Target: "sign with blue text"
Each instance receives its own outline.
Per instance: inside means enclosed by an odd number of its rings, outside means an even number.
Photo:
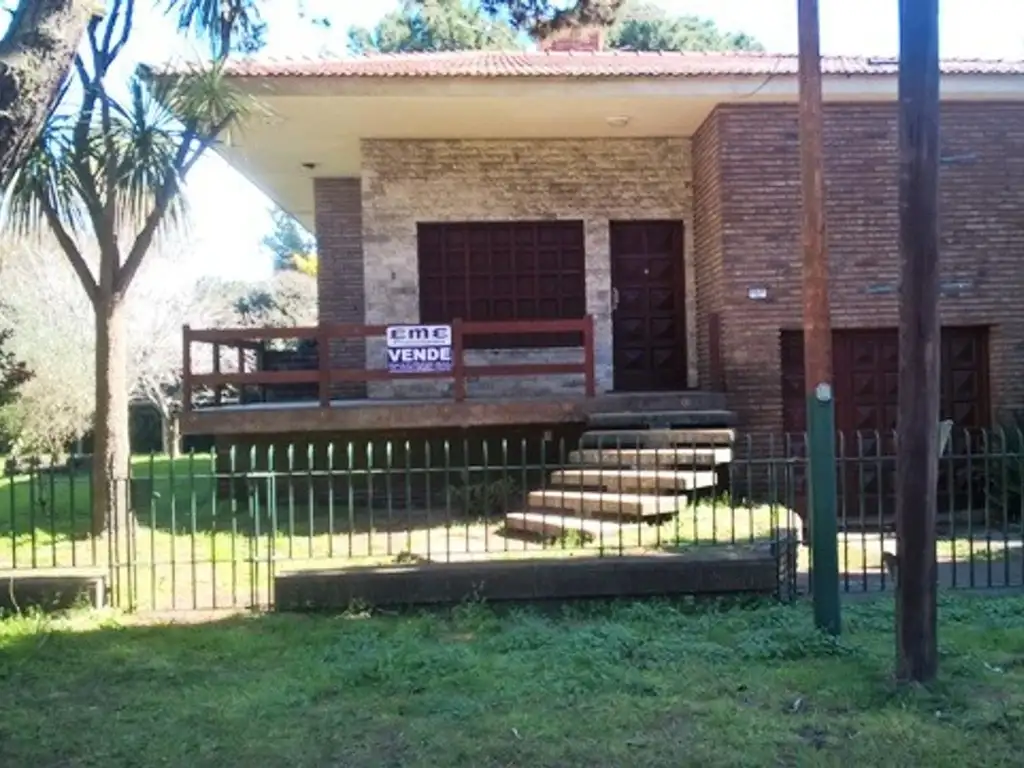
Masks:
[[[453,366],[452,353],[452,330],[450,325],[393,325],[386,328],[386,344],[387,366],[389,372],[399,373],[450,372]]]

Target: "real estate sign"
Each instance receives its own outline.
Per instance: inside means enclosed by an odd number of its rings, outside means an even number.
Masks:
[[[452,371],[452,330],[450,325],[392,325],[386,329],[386,345],[387,367],[390,372],[398,373],[447,372]]]

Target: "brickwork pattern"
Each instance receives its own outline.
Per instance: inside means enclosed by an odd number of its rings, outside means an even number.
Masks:
[[[694,232],[695,302],[696,331],[698,342],[697,360],[700,386],[709,389],[713,387],[709,343],[709,324],[711,315],[722,311],[724,275],[722,214],[723,202],[723,189],[721,183],[721,149],[718,126],[718,113],[713,113],[693,137]]]
[[[704,311],[721,303],[727,400],[747,430],[779,432],[783,429],[779,329],[801,327],[800,200],[797,111],[795,105],[728,105],[719,107],[696,136],[695,160],[698,195],[720,195],[720,208],[706,200],[698,200],[698,271],[712,270],[698,278],[698,305]],[[945,103],[942,108],[941,181],[941,320],[944,325],[990,325],[990,381],[993,412],[1024,402],[1024,272],[1021,268],[1024,197],[1024,103]],[[825,165],[833,327],[838,328],[894,327],[898,322],[898,203],[897,104],[827,104],[825,111]],[[749,287],[768,288],[767,301],[752,301],[746,297]],[[713,244],[721,242],[721,260]]]
[[[362,191],[367,323],[419,322],[416,222],[532,220],[557,218],[584,221],[587,259],[587,310],[596,318],[596,359],[599,390],[608,391],[612,384],[611,296],[608,221],[624,219],[681,219],[685,225],[684,259],[687,282],[688,328],[694,328],[690,141],[679,139],[620,139],[517,141],[412,141],[366,140],[362,143]],[[580,379],[553,377],[546,379],[497,379],[472,382],[469,393],[516,396],[581,389]],[[580,359],[580,349],[476,351],[466,356],[468,361],[508,359],[538,361]],[[403,382],[401,387],[384,383],[371,387],[371,397],[422,397],[443,391],[448,385],[434,382]],[[369,365],[381,368],[385,356],[377,344],[368,345]],[[694,341],[691,354],[692,378],[696,380]]]
[[[321,323],[364,323],[365,316],[361,184],[359,178],[319,178],[314,181],[315,223],[319,261],[318,280],[319,319]],[[331,343],[330,354],[333,368],[363,369],[365,362],[365,341],[336,341]],[[366,397],[365,384],[344,384],[334,386],[332,393],[335,397]]]

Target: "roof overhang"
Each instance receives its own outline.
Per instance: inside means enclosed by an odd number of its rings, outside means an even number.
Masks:
[[[228,162],[312,230],[313,224],[313,178],[361,175],[360,141],[367,139],[547,139],[691,136],[718,103],[795,103],[798,83],[792,71],[779,74],[719,74],[699,76],[499,77],[251,75],[231,77],[236,86],[255,97],[259,107],[246,124],[234,127],[218,150]],[[1009,101],[1024,100],[1024,75],[1001,73],[944,74],[941,81],[941,97],[947,100]],[[898,95],[896,74],[825,74],[822,93],[827,102],[894,101]]]

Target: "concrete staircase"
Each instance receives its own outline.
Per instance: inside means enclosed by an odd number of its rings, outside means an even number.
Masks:
[[[552,540],[574,537],[585,543],[593,541],[609,546],[637,544],[644,523],[655,525],[671,519],[699,493],[723,487],[716,479],[732,458],[734,415],[724,409],[724,396],[714,393],[689,393],[680,395],[647,395],[630,404],[635,409],[591,414],[579,448],[568,455],[566,465],[551,472],[546,487],[528,493],[524,510],[505,515],[505,534]]]

